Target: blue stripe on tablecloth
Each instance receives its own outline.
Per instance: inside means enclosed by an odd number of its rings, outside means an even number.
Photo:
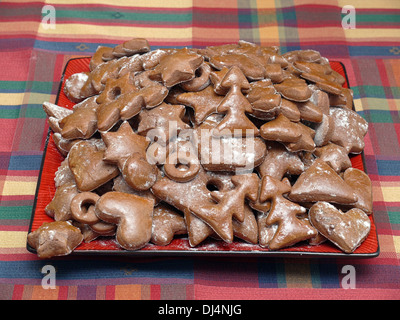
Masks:
[[[154,278],[156,279],[163,278],[193,279],[194,278],[192,261],[184,259],[156,260],[152,259],[145,262],[135,262],[135,260],[117,261],[96,259],[89,262],[84,259],[80,260],[73,259],[63,260],[54,260],[10,261],[0,261],[0,279],[42,279],[43,275],[41,271],[44,265],[53,265],[56,270],[56,279],[61,280],[91,279],[104,278],[130,278],[134,277],[141,278]]]
[[[17,156],[12,156],[11,155],[8,169],[11,170],[39,170],[41,165],[42,155],[19,155]]]
[[[395,176],[400,174],[400,162],[398,159],[397,161],[391,160],[378,160],[376,161],[377,163],[378,171],[379,175],[388,176]],[[400,194],[399,197],[400,199]]]

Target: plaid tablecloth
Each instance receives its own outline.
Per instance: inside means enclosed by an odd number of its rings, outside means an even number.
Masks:
[[[0,299],[270,299],[400,299],[400,293],[400,50],[400,2],[396,0],[330,0],[322,1],[300,0],[176,0],[172,1],[108,0],[13,0],[0,3]],[[366,169],[373,183],[374,212],[380,246],[380,256],[370,259],[325,258],[321,259],[295,258],[228,258],[206,257],[120,258],[100,256],[82,257],[72,256],[42,261],[26,250],[26,239],[48,126],[42,107],[43,101],[54,102],[64,66],[70,58],[93,54],[98,45],[115,45],[133,37],[147,38],[152,48],[167,47],[199,47],[236,42],[241,39],[263,45],[279,45],[282,52],[298,49],[316,49],[324,56],[344,63],[354,95],[355,108],[369,123],[369,131],[365,139],[365,153]],[[56,288],[45,290],[41,284],[43,278],[42,267],[49,264],[56,268]],[[343,289],[347,264],[355,268],[355,289]],[[346,4],[355,8],[355,29],[343,28],[350,20],[349,12],[341,12]],[[55,12],[55,20],[50,19],[49,12]]]

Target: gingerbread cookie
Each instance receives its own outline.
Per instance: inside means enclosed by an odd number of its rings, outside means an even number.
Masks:
[[[217,108],[223,100],[222,96],[216,94],[212,86],[207,86],[206,88],[197,92],[187,92],[179,94],[176,99],[180,103],[193,108],[194,112],[194,119],[195,124],[199,125],[201,123],[210,115],[217,112]]]
[[[281,180],[287,175],[300,175],[305,169],[304,164],[298,154],[289,151],[280,143],[271,141],[266,143],[267,149],[267,153],[265,158],[263,162],[257,168],[257,170],[262,177],[267,176],[267,175],[275,178]]]
[[[349,186],[326,162],[320,159],[316,159],[310,167],[306,171],[301,174],[293,186],[288,197],[293,201],[298,202],[313,202],[324,201],[342,204],[354,204],[357,200],[357,198],[352,187]]]
[[[68,155],[68,160],[69,166],[74,177],[78,188],[81,191],[92,191],[118,175],[119,171],[117,166],[108,163],[103,160],[104,154],[104,142],[95,139],[93,140],[83,140],[75,144],[71,149]]]
[[[165,246],[169,244],[173,240],[174,235],[178,235],[187,233],[186,224],[183,215],[178,212],[174,208],[162,203],[154,208],[153,215],[153,220],[151,242],[157,245]]]
[[[364,240],[369,234],[371,226],[371,222],[367,215],[360,209],[356,208],[344,212],[336,208],[331,204],[326,202],[318,202],[310,208],[309,215],[310,220],[313,226],[325,237],[346,253],[352,253]]]
[[[281,103],[281,95],[278,94],[272,84],[271,80],[267,79],[253,82],[250,85],[250,89],[246,96],[252,106],[253,111],[252,111],[251,115],[259,119],[267,120],[271,120],[275,118],[278,112],[279,107]],[[277,66],[281,69],[280,66],[276,65]]]
[[[290,184],[286,179],[282,182],[269,176],[265,176],[263,179],[260,194],[260,200],[263,201],[271,200],[272,202],[271,208],[267,217],[260,222],[264,222],[271,236],[272,232],[274,234],[268,242],[264,237],[269,236],[260,232],[263,237],[263,244],[267,244],[271,250],[276,250],[290,246],[301,241],[309,239],[317,235],[317,231],[313,227],[303,221],[303,220],[298,217],[307,213],[305,208],[297,204],[286,199],[283,195],[289,193],[291,189]],[[271,225],[277,225],[276,230],[271,229]],[[259,228],[263,228],[262,224]]]
[[[210,171],[225,171],[234,172],[238,170],[251,170],[261,164],[267,153],[265,142],[259,137],[228,136],[219,138],[213,136],[213,130],[219,123],[221,115],[213,115],[209,117],[200,125],[195,130],[195,136],[198,155],[201,163],[205,170]]]
[[[49,102],[44,102],[42,106],[48,118],[49,126],[51,130],[55,133],[60,133],[61,129],[59,125],[59,121],[69,115],[73,113],[73,110],[68,109],[54,104]]]
[[[202,242],[212,234],[215,232],[204,222],[192,214],[190,210],[191,207],[200,206],[205,203],[212,202],[210,191],[207,187],[208,183],[214,178],[201,169],[194,179],[183,183],[174,181],[166,177],[162,178],[155,183],[151,189],[155,196],[183,212],[188,231],[189,243],[192,247],[196,246]],[[182,199],[182,194],[186,195],[184,199]]]
[[[189,210],[198,217],[204,221],[225,241],[229,243],[233,241],[233,233],[232,218],[235,217],[238,221],[243,222],[244,218],[244,199],[249,198],[255,201],[258,195],[258,186],[259,182],[258,177],[254,174],[245,174],[243,175],[237,175],[232,177],[232,181],[236,188],[226,191],[227,192],[215,191],[211,193],[212,198],[218,202],[216,203],[208,203],[197,206],[189,207]]]
[[[155,136],[157,142],[165,145],[169,141],[171,137],[177,136],[180,131],[188,128],[189,130],[190,126],[182,120],[185,113],[185,107],[182,105],[171,105],[163,102],[162,104],[152,109],[142,111],[139,116],[139,120],[138,133],[148,137],[154,141]]]
[[[117,225],[116,238],[117,241],[120,246],[127,250],[136,250],[141,248],[147,244],[150,241],[152,232],[152,217],[154,202],[148,199],[131,194],[113,191],[105,194],[96,202],[95,211],[97,217],[106,222]]]
[[[91,192],[82,192],[75,195],[71,202],[70,207],[73,219],[81,223],[92,225],[100,221],[95,214],[95,205],[98,200],[101,197],[95,193]]]
[[[85,72],[80,72],[82,73],[76,73],[72,75],[65,81],[64,90],[65,95],[67,96],[69,100],[76,103],[82,101],[85,97],[86,96],[82,94],[82,89],[89,77],[89,74]]]
[[[177,84],[187,81],[191,80],[195,77],[195,73],[196,69],[200,67],[203,62],[203,57],[193,52],[186,48],[174,51],[173,53],[161,57],[159,63],[151,73],[149,77],[153,80],[162,81],[165,86],[169,88]]]
[[[218,86],[224,90],[228,90],[228,92],[217,108],[217,112],[225,114],[225,116],[221,122],[214,128],[213,135],[220,137],[226,135],[256,136],[259,135],[258,128],[247,118],[246,113],[252,113],[252,108],[250,102],[244,97],[242,90],[249,90],[249,84],[242,71],[238,67],[234,66],[229,69],[229,70],[224,76]]]
[[[67,221],[56,221],[45,223],[36,230],[28,234],[27,239],[29,245],[36,250],[39,258],[46,259],[56,256],[62,256],[70,254],[83,240],[83,236],[80,230]]]
[[[54,195],[51,201],[45,208],[45,213],[49,216],[53,218],[57,221],[66,221],[72,218],[71,203],[72,199],[78,194],[78,190],[76,185],[74,181],[72,182],[68,182],[57,187]]]
[[[351,167],[351,161],[346,150],[342,147],[333,143],[329,143],[321,147],[315,148],[314,155],[329,164],[335,172],[340,173],[346,169]]]
[[[300,102],[304,102],[308,100],[312,96],[312,92],[305,81],[299,78],[288,78],[280,83],[274,85],[275,89],[285,98],[292,101]]]
[[[357,201],[355,207],[363,210],[368,215],[372,214],[373,210],[372,184],[370,179],[366,173],[358,169],[350,167],[344,171],[343,178],[346,183],[352,187],[357,197]]]
[[[360,153],[364,148],[364,137],[368,130],[368,123],[358,114],[354,111],[346,108],[334,107],[330,107],[330,115],[334,122],[334,130],[331,138],[331,142],[335,143],[345,148],[348,153]]]
[[[60,120],[59,121],[59,125],[61,129],[61,133],[62,137],[69,140],[78,139],[90,139],[97,130],[97,121],[96,112],[98,105],[96,101],[97,97],[93,95],[93,97],[88,98],[78,104],[74,106],[73,112]]]

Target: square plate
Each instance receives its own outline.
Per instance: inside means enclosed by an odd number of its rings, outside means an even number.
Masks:
[[[205,255],[230,256],[252,256],[309,257],[336,257],[369,258],[379,256],[379,245],[373,215],[370,215],[371,223],[371,230],[366,240],[350,255],[343,252],[328,241],[319,245],[312,246],[305,242],[299,243],[291,247],[275,251],[263,248],[258,245],[250,244],[235,238],[234,242],[229,244],[219,240],[207,239],[195,248],[191,247],[186,236],[176,236],[168,246],[160,246],[149,243],[144,248],[134,251],[128,251],[119,247],[114,238],[106,237],[99,238],[88,243],[82,243],[70,254],[75,255],[111,255],[144,256],[177,255],[182,256]],[[52,133],[49,129],[42,161],[30,224],[29,232],[36,230],[45,222],[54,221],[43,211],[47,205],[53,198],[55,191],[54,177],[57,170],[64,158],[57,149],[52,138]],[[74,105],[64,94],[64,88],[65,80],[75,73],[89,71],[90,57],[70,59],[65,67],[57,96],[56,105],[72,109]],[[337,61],[330,61],[332,69],[344,76],[346,80],[344,87],[350,87],[344,65]],[[363,153],[351,156],[352,167],[365,171]],[[27,244],[28,252],[37,253],[34,249]]]

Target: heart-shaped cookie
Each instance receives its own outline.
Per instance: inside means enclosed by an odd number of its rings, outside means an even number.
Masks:
[[[95,211],[98,218],[106,222],[115,224],[117,225],[116,240],[121,247],[128,250],[137,250],[143,247],[150,241],[152,233],[152,217],[154,205],[154,201],[146,198],[131,194],[114,191],[113,192],[109,192],[100,197],[96,204]]]
[[[342,250],[347,253],[352,253],[366,238],[370,232],[371,222],[368,216],[360,209],[354,208],[346,212],[341,211],[331,204],[327,202],[318,202],[309,209],[309,218],[313,226],[324,236]]]
[[[103,161],[104,151],[104,143],[99,140],[93,139],[91,140],[84,140],[75,144],[71,149],[68,155],[68,160],[69,166],[74,177],[78,188],[81,191],[91,191],[99,187],[119,174],[118,166]]]

